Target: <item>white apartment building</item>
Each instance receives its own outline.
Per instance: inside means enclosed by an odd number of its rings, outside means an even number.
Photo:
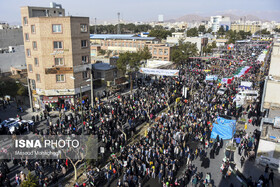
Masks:
[[[231,20],[230,22],[230,17],[220,16],[211,16],[210,21],[209,23],[208,21],[208,27],[212,29],[213,32],[217,32],[222,25],[226,31],[229,30],[230,30]]]

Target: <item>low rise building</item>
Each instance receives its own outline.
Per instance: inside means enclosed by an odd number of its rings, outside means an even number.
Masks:
[[[261,25],[257,24],[231,24],[231,30],[238,32],[240,31],[251,32],[252,34],[256,33],[256,32],[261,30]]]
[[[140,37],[135,35],[119,34],[93,34],[90,36],[91,40],[91,52],[92,56],[98,56],[98,50],[100,53],[100,50],[105,50],[105,54],[104,55],[108,57],[113,56],[117,56],[121,53],[127,52],[138,52],[136,51],[143,49],[146,45],[151,52],[153,60],[154,59],[167,61],[171,60],[171,50],[172,50],[170,46],[163,44],[161,44],[159,40],[157,38],[153,37]]]

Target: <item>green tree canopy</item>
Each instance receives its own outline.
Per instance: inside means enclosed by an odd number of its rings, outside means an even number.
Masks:
[[[223,26],[220,26],[219,30],[217,31],[217,35],[221,36],[226,34],[224,33],[226,32]]]
[[[22,187],[37,187],[38,185],[38,179],[37,177],[33,175],[29,172],[27,176],[27,179],[24,181],[22,181],[21,186]]]
[[[206,33],[206,29],[204,25],[200,25],[198,28],[198,32],[200,32],[204,34]]]
[[[212,33],[213,32],[211,28],[207,28],[209,29],[205,32],[208,33]]]
[[[152,58],[152,56],[148,48],[149,47],[145,45],[143,49],[139,51],[140,56],[141,60],[147,60],[151,58]]]
[[[272,34],[268,31],[266,30],[268,29],[263,29],[261,30],[256,32],[256,34],[265,35],[269,35]]]
[[[162,29],[154,29],[152,30],[151,30],[148,36],[153,37],[155,37],[161,40],[164,39],[168,38],[167,37],[172,35],[172,31],[170,31]]]
[[[216,42],[214,40],[212,43],[208,43],[208,45],[207,46],[203,48],[203,52],[206,53],[212,53],[212,50],[215,48],[217,48]]]
[[[179,45],[174,49],[173,49],[171,53],[171,57],[172,61],[174,61],[178,66],[178,64],[182,64],[186,62],[191,56],[196,56],[198,52],[198,50],[195,43],[187,42],[182,42],[185,40],[183,39],[179,41]]]
[[[272,30],[276,31],[274,32],[280,33],[280,28],[276,28]]]
[[[198,36],[198,30],[195,26],[194,28],[192,28],[188,30],[187,31],[187,37],[194,37]]]

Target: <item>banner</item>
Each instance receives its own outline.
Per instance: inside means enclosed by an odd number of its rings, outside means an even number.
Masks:
[[[216,75],[207,75],[205,79],[207,81],[213,81],[218,79],[218,76]]]
[[[140,68],[139,72],[145,74],[159,75],[162,76],[179,76],[179,70],[162,69],[156,69],[144,68]]]

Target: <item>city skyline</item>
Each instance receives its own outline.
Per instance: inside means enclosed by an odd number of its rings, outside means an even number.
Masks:
[[[240,16],[243,15],[253,15],[265,20],[276,21],[280,21],[280,2],[276,0],[270,0],[264,1],[258,0],[245,2],[241,0],[237,0],[233,2],[227,2],[220,0],[215,0],[210,2],[206,0],[191,1],[179,0],[172,1],[164,0],[141,0],[143,1],[123,0],[118,1],[110,0],[105,0],[98,2],[87,0],[79,1],[65,0],[53,1],[62,5],[66,12],[66,15],[90,17],[92,24],[95,18],[97,18],[97,24],[103,24],[104,21],[111,22],[117,22],[117,12],[121,12],[121,19],[130,22],[143,21],[141,22],[157,21],[159,13],[160,14],[164,15],[164,20],[175,19],[182,16],[190,14],[194,14],[202,16],[207,16],[223,14],[232,14]],[[20,7],[27,6],[49,7],[51,0],[44,0],[40,1],[34,0],[16,0],[4,1],[2,0],[0,10],[1,13],[0,20],[6,22],[13,24],[21,24],[20,15]]]

